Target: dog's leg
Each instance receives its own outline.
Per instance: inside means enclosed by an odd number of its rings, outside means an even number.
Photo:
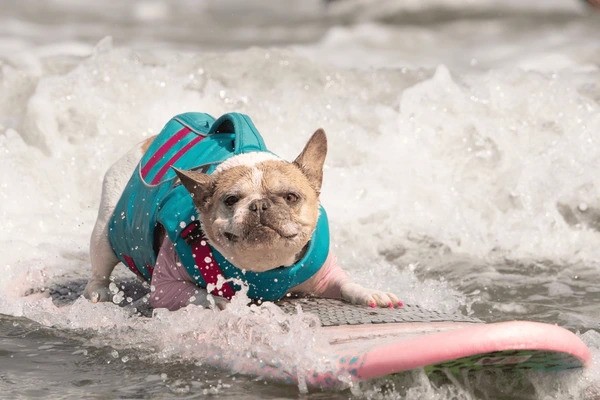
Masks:
[[[109,287],[111,273],[119,261],[113,251],[108,238],[108,225],[117,203],[132,173],[136,167],[143,154],[143,146],[136,146],[108,170],[104,178],[100,205],[97,220],[90,241],[90,258],[92,270],[91,277],[84,291],[84,296],[93,302],[109,301],[112,297]]]
[[[109,289],[110,277],[114,268],[119,262],[110,245],[108,238],[108,221],[99,216],[96,222],[90,241],[90,258],[92,270],[91,277],[84,291],[84,296],[93,302],[102,302],[111,300],[112,295]]]
[[[340,289],[342,299],[353,304],[366,305],[373,307],[388,307],[393,308],[398,307],[402,307],[403,303],[392,293],[382,291],[374,289],[366,288],[359,284],[352,282],[345,282]]]
[[[292,292],[314,295],[320,297],[341,299],[353,304],[362,305],[367,305],[373,307],[402,307],[403,303],[393,293],[389,293],[373,289],[366,288],[359,284],[352,281],[338,263],[336,257],[330,254],[324,265],[315,275],[305,282],[298,286],[292,288]]]

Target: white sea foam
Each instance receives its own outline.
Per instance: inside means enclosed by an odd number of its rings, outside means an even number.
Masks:
[[[93,332],[92,343],[126,349],[153,348],[158,359],[206,357],[209,349],[196,346],[200,335],[210,335],[218,346],[235,342],[235,352],[254,352],[253,357],[270,357],[274,365],[291,365],[293,369],[319,366],[308,351],[299,351],[289,329],[301,332],[303,345],[318,345],[320,332],[301,316],[286,318],[269,308],[249,310],[239,305],[223,313],[197,309],[171,313],[160,312],[151,320],[140,318],[113,304],[91,304],[81,298],[69,306],[57,308],[45,294],[24,296],[32,290],[88,276],[88,238],[96,215],[103,172],[133,144],[158,132],[171,116],[186,111],[205,111],[217,116],[230,110],[250,114],[272,152],[293,160],[316,127],[324,127],[330,142],[322,199],[330,217],[335,251],[350,273],[366,285],[397,292],[405,301],[448,312],[488,298],[459,292],[451,281],[427,272],[440,261],[462,255],[487,262],[509,259],[549,260],[560,265],[586,264],[589,269],[584,276],[597,281],[599,265],[600,187],[595,175],[599,168],[600,95],[597,44],[582,25],[567,22],[561,34],[548,24],[526,35],[529,47],[498,38],[492,49],[485,39],[460,47],[473,35],[453,36],[474,24],[444,24],[439,32],[416,26],[385,26],[372,14],[362,24],[333,28],[317,43],[283,50],[258,48],[220,53],[147,50],[130,43],[114,45],[108,37],[93,47],[83,40],[48,44],[33,27],[15,22],[4,24],[2,30],[19,35],[0,39],[0,253],[0,313],[26,317],[48,326]],[[160,2],[135,5],[131,15],[145,23],[179,15],[176,6],[165,16]],[[597,362],[576,382],[557,389],[566,397],[599,383]],[[566,284],[558,282],[546,284],[548,297],[559,298],[576,292]],[[437,398],[451,397],[457,388],[442,393],[422,383],[410,389]],[[596,317],[585,306],[569,318],[589,327]],[[484,39],[507,26],[497,21],[489,26],[474,22]],[[527,316],[527,307],[510,302],[491,307]],[[598,357],[597,333],[583,335]],[[481,288],[501,275],[492,273],[479,277]],[[64,38],[54,27],[46,27],[49,38]],[[580,6],[559,7],[560,12],[580,13]],[[356,6],[339,12],[359,17]],[[70,2],[58,2],[68,9],[77,6]],[[318,14],[309,5],[304,15]],[[584,288],[593,294],[592,281]],[[252,336],[262,345],[250,345]]]

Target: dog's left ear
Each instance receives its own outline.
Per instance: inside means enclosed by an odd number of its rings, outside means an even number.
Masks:
[[[295,160],[294,162],[302,171],[306,175],[314,189],[319,193],[321,188],[323,176],[323,167],[327,151],[327,140],[326,135],[323,129],[319,128],[311,137],[300,154]]]
[[[202,212],[204,211],[207,199],[211,197],[214,191],[214,179],[210,175],[195,171],[180,170],[174,167],[174,170],[184,186],[188,191],[190,193],[196,207]]]

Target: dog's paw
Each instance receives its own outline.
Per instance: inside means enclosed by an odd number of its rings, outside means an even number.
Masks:
[[[108,286],[103,282],[89,281],[84,290],[83,294],[85,298],[89,300],[93,303],[104,302],[112,301],[113,295]]]
[[[372,289],[365,288],[357,283],[346,283],[341,288],[341,293],[342,299],[353,304],[362,305],[367,305],[371,307],[380,307],[399,308],[403,306],[403,303],[394,294]]]

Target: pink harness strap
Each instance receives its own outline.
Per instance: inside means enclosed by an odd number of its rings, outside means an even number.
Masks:
[[[192,254],[195,262],[195,266],[201,275],[206,285],[217,285],[219,276],[224,276],[218,264],[215,260],[205,235],[194,236],[200,230],[199,223],[196,221],[188,225],[181,233],[182,238],[187,239],[190,244],[192,250]],[[229,300],[236,294],[233,285],[229,282],[224,282],[220,288],[215,287],[210,293],[216,296],[220,296]]]
[[[127,255],[123,254],[122,256],[124,259],[129,269],[137,275],[143,278],[144,278],[142,271],[141,272],[135,263],[135,262],[133,258]],[[153,274],[154,269],[151,265],[146,265],[146,269],[147,269],[150,275],[150,278]]]
[[[125,261],[128,268],[137,275],[141,277],[143,277],[142,273],[139,271],[132,257],[124,254],[122,256]]]

